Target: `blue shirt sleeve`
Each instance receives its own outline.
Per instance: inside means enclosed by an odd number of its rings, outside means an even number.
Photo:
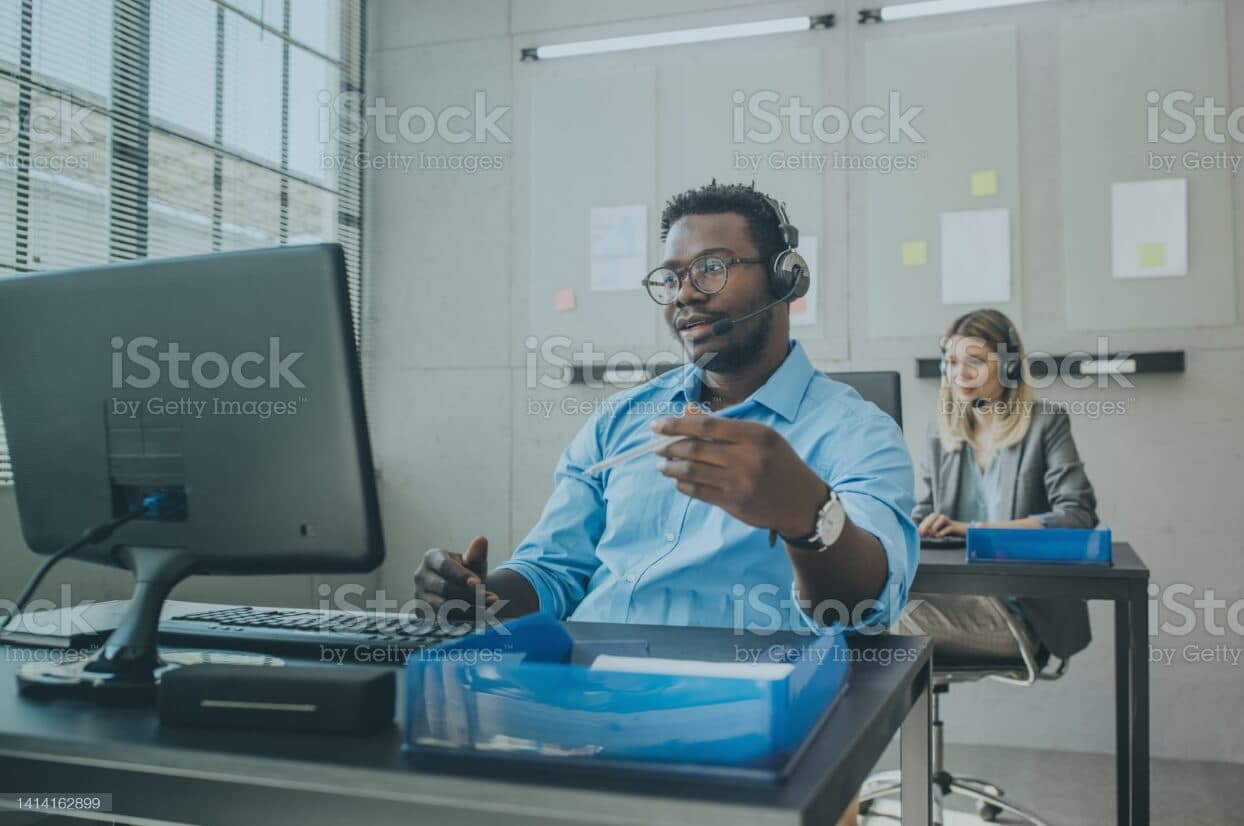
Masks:
[[[540,610],[560,618],[568,616],[585,596],[590,579],[600,563],[595,551],[605,525],[605,506],[601,476],[586,476],[584,469],[601,460],[602,452],[598,430],[599,412],[584,425],[562,454],[554,473],[554,490],[535,526],[515,550],[511,559],[498,565],[499,569],[513,570],[528,579],[538,595]]]
[[[836,440],[832,447],[809,458],[809,464],[837,494],[849,519],[856,525],[877,537],[887,554],[888,578],[877,597],[858,606],[851,617],[841,616],[842,610],[823,609],[818,619],[807,600],[801,600],[793,582],[790,590],[801,617],[810,629],[818,633],[828,632],[836,620],[849,631],[883,630],[893,624],[906,604],[918,562],[919,542],[916,527],[909,515],[915,506],[913,465],[900,429],[887,414],[864,413],[851,425],[851,440]]]

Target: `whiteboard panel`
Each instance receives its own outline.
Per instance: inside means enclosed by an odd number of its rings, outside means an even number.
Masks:
[[[805,115],[794,130],[779,111],[782,106],[800,105],[812,112],[826,106],[843,106],[845,90],[841,76],[826,74],[826,53],[833,54],[842,35],[832,30],[754,39],[745,49],[723,49],[721,43],[684,48],[669,59],[662,80],[661,193],[665,197],[712,181],[750,184],[786,203],[791,222],[800,230],[801,238],[814,237],[820,241],[809,262],[817,290],[808,299],[816,301],[815,322],[796,325],[791,333],[819,358],[845,358],[847,341],[846,290],[846,177],[832,170],[833,154],[846,146],[821,141],[811,132],[811,114]]]
[[[855,172],[867,199],[866,261],[863,268],[866,284],[869,335],[875,338],[936,336],[966,306],[942,304],[940,217],[943,212],[988,209],[1010,209],[1010,289],[996,293],[1011,299],[990,303],[1018,320],[1021,315],[1019,294],[1020,202],[1016,28],[1011,25],[994,25],[954,31],[914,34],[895,29],[871,34],[865,48],[865,99],[859,104],[879,106],[897,118],[915,106],[921,109],[907,118],[917,137],[900,132],[901,141],[856,145],[854,151],[862,156],[896,155],[889,172],[879,167]],[[914,168],[897,169],[898,157],[914,163]]]
[[[593,291],[590,286],[591,208],[643,204],[655,209],[656,149],[656,74],[653,68],[615,65],[596,73],[581,68],[532,66],[531,89],[530,238],[528,334],[540,338],[560,335],[605,351],[628,347],[650,348],[655,342],[659,313],[640,285],[647,268],[634,272],[632,291]],[[554,302],[559,290],[575,290],[575,309],[560,312]],[[654,232],[648,234],[647,260],[659,261]]]
[[[1192,94],[1194,101],[1178,107],[1190,111],[1208,95],[1229,108],[1225,17],[1222,3],[1193,1],[1168,9],[1150,7],[1064,17],[1061,29],[1061,136],[1065,298],[1068,326],[1075,330],[1126,329],[1233,324],[1236,318],[1231,168],[1188,169],[1187,160],[1239,155],[1238,144],[1213,142],[1203,128],[1187,133],[1177,119],[1161,114],[1167,94]],[[1187,277],[1112,278],[1111,193],[1115,182],[1188,178]]]

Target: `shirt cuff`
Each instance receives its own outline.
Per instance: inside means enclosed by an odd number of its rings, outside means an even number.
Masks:
[[[564,618],[566,614],[565,601],[562,597],[560,592],[551,581],[549,574],[538,565],[521,559],[511,559],[497,565],[496,570],[504,569],[513,571],[524,577],[531,584],[537,595],[540,612],[551,614],[560,619]]]
[[[1036,520],[1041,523],[1044,528],[1058,527],[1059,518],[1057,512],[1051,511],[1045,513],[1037,514],[1033,514],[1028,517]]]
[[[907,601],[910,582],[914,573],[911,549],[919,547],[914,523],[887,505],[868,496],[868,502],[879,507],[875,508],[849,501],[868,494],[840,493],[847,515],[856,526],[871,533],[881,544],[887,556],[887,578],[879,594],[867,603],[869,607],[861,614],[857,605],[848,617],[846,606],[838,604],[823,609],[820,623],[813,615],[817,607],[800,598],[792,580],[791,597],[805,626],[818,635],[833,634],[835,628],[853,633],[880,633],[896,621]]]

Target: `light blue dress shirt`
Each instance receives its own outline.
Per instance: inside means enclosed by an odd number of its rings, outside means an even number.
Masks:
[[[542,611],[577,621],[728,627],[757,632],[793,629],[822,633],[833,622],[856,629],[888,626],[904,608],[920,549],[915,526],[909,516],[914,506],[912,462],[901,432],[894,420],[851,388],[814,370],[799,342],[793,342],[787,358],[767,382],[746,400],[713,414],[756,422],[775,429],[837,494],[852,522],[879,538],[888,558],[888,581],[880,594],[852,616],[833,604],[810,616],[795,592],[793,568],[780,540],[770,548],[768,531],[749,526],[715,506],[683,495],[657,468],[658,456],[650,454],[590,477],[584,468],[655,438],[649,426],[654,419],[681,414],[689,401],[699,401],[700,369],[688,364],[607,399],[564,451],[555,472],[555,488],[537,524],[501,568],[514,570],[532,582]]]

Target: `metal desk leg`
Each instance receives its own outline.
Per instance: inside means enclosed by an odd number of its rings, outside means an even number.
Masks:
[[[1147,580],[1134,583],[1130,588],[1127,599],[1115,602],[1115,659],[1117,798],[1118,826],[1149,826],[1149,658],[1147,624]]]
[[[923,674],[923,688],[900,728],[901,815],[904,826],[928,826],[932,823],[931,760],[930,743],[932,668],[931,661]]]

